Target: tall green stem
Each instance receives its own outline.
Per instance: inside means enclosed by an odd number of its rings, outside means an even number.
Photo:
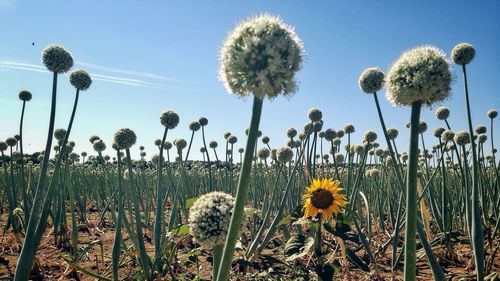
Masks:
[[[246,202],[250,178],[250,174],[252,166],[252,158],[255,148],[262,109],[263,100],[257,97],[254,97],[251,121],[249,133],[245,150],[245,154],[238,185],[235,204],[223,253],[223,255],[216,280],[220,281],[224,281],[228,280],[232,261],[233,254],[244,214],[244,209]]]
[[[168,132],[168,128],[166,127],[163,135],[160,147],[159,157],[157,169],[157,176],[156,199],[156,211],[154,231],[155,247],[155,266],[157,271],[161,273],[160,251],[161,241],[161,237],[163,222],[162,213],[163,215],[163,198],[162,181],[163,175],[162,177],[163,163],[163,146],[165,142]]]
[[[416,233],[417,211],[417,183],[418,177],[417,173],[418,163],[418,130],[422,102],[416,102],[412,104],[410,127],[409,154],[407,175],[406,194],[406,219],[405,242],[405,252],[404,281],[412,281],[416,280]]]
[[[474,132],[472,124],[467,79],[466,66],[462,64],[462,68],[464,77],[464,84],[467,112],[470,142],[471,144],[473,168],[472,175],[472,238],[473,242],[472,245],[476,269],[476,274],[477,280],[483,280],[484,274],[484,240],[481,222],[481,215],[479,195],[479,190],[478,186],[479,184],[477,156],[476,149],[476,145],[474,137]]]
[[[30,276],[31,269],[36,251],[38,246],[35,242],[35,229],[39,221],[41,207],[43,203],[42,200],[44,197],[44,186],[52,144],[56,107],[57,79],[57,73],[53,72],[53,82],[52,95],[51,108],[48,133],[44,156],[41,167],[38,181],[33,202],[31,209],[27,227],[26,230],[26,235],[17,264],[14,281],[27,281]]]
[[[25,176],[24,175],[24,162],[23,141],[23,124],[24,116],[26,101],[23,101],[22,111],[21,115],[20,124],[20,131],[19,136],[20,134],[19,143],[19,147],[21,155],[21,166],[20,170],[21,180],[21,187],[23,198],[25,214],[25,221],[29,221],[29,214],[26,210],[30,208],[29,202],[29,198],[27,193]]]

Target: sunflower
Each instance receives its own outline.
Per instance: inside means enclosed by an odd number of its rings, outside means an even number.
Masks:
[[[322,215],[322,219],[326,220],[335,216],[344,208],[347,203],[345,194],[339,192],[343,190],[340,186],[340,181],[336,180],[323,178],[324,179],[314,179],[311,185],[307,187],[307,192],[303,197],[304,201],[304,216],[309,216],[316,217],[320,212]]]

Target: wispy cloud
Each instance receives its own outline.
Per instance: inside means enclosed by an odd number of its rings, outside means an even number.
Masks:
[[[118,69],[77,61],[76,64],[83,66],[88,70],[93,80],[118,84],[166,90],[185,90],[187,82],[165,77],[150,73],[130,70]],[[35,72],[46,73],[50,72],[43,67],[39,65],[29,63],[19,62],[8,60],[0,60],[0,69],[15,70],[21,70]],[[130,77],[125,77],[113,75],[98,74],[91,70],[98,70],[117,73],[118,74],[125,74]],[[146,81],[142,78],[147,78],[160,80],[158,83],[154,82]]]
[[[153,73],[137,71],[133,70],[123,69],[111,67],[104,66],[87,62],[82,61],[78,61],[77,64],[93,69],[122,74],[142,77],[160,80],[181,83],[189,83],[189,82],[169,77],[167,77],[159,75]]]

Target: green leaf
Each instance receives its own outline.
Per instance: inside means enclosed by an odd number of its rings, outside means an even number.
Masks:
[[[189,232],[189,226],[185,224],[179,227],[172,230],[169,234],[169,236],[178,236],[186,234],[190,233]]]
[[[199,197],[192,197],[194,198],[190,198],[186,200],[185,204],[185,208],[188,209],[192,207],[198,198]]]
[[[290,215],[287,216],[281,219],[278,225],[279,226],[283,225],[287,225],[291,223],[295,219]]]
[[[295,207],[293,211],[290,215],[286,216],[282,219],[280,221],[278,225],[278,226],[290,224],[298,220],[304,216],[303,210],[303,206],[301,205],[299,205]]]

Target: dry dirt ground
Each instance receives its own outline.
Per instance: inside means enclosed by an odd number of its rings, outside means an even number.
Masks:
[[[32,271],[32,280],[97,280],[84,271],[100,274],[104,272],[110,277],[111,250],[114,238],[114,229],[112,224],[96,227],[95,224],[98,220],[98,213],[88,213],[90,225],[80,227],[78,245],[83,248],[94,244],[78,263],[78,268],[73,267],[66,261],[70,256],[70,247],[56,247],[50,226],[46,231],[36,256],[36,263]],[[232,280],[315,280],[313,261],[307,256],[293,262],[284,262],[283,249],[283,243],[279,238],[273,240],[261,256],[252,262],[239,262],[234,266]],[[352,263],[347,261],[338,254],[328,254],[326,259],[336,265],[340,271],[335,274],[334,280],[402,280],[402,271],[397,271],[393,274],[390,269],[391,253],[390,247],[383,253],[377,253],[376,249],[377,245],[381,245],[388,239],[385,234],[377,233],[373,238],[378,268],[377,272],[372,268],[371,272],[365,272],[358,268]],[[198,271],[195,263],[186,263],[188,254],[194,247],[187,234],[174,238],[178,249],[176,257],[179,262],[173,266],[173,275],[179,280],[193,280],[197,273],[201,280],[210,280],[211,274],[211,266],[209,252],[202,251],[198,258]],[[471,248],[464,242],[458,242],[452,246],[456,257],[447,258],[445,247],[438,247],[434,249],[438,259],[450,280],[474,280],[474,267]],[[21,247],[20,240],[14,236],[10,230],[3,234],[3,230],[7,222],[5,212],[0,217],[0,280],[10,280],[13,275]],[[135,280],[139,269],[135,261],[135,253],[130,252],[125,255],[120,270],[121,277],[125,280]],[[425,255],[417,262],[418,280],[433,280]],[[500,250],[498,250],[495,257],[492,271],[500,275]],[[154,248],[150,233],[146,231],[145,238],[147,251],[153,254]],[[330,237],[326,237],[325,248],[334,249],[334,242]],[[492,251],[487,243],[486,248],[487,260],[490,260]],[[132,244],[124,230],[124,240],[127,245]],[[357,254],[364,260],[368,260],[367,255],[361,251]],[[500,248],[498,239],[492,243],[493,249]],[[172,280],[172,276],[168,275],[160,280]]]

